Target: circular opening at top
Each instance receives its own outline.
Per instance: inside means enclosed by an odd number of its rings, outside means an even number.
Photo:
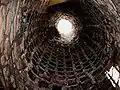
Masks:
[[[75,29],[73,23],[72,24],[71,20],[63,18],[59,18],[57,21],[56,28],[58,31],[61,37],[61,40],[65,42],[71,42],[73,39],[75,35]]]
[[[59,20],[57,25],[57,29],[60,34],[68,35],[73,32],[73,27],[72,23],[68,20],[64,19],[60,19],[62,20]]]
[[[63,43],[68,44],[70,44],[74,42],[75,40],[76,42],[78,30],[82,28],[78,26],[80,26],[77,21],[77,17],[76,19],[72,14],[69,14],[61,12],[58,12],[56,13],[51,17],[50,21],[50,25],[56,28],[56,29],[58,33],[59,34],[55,36],[53,40],[57,41],[63,44]]]

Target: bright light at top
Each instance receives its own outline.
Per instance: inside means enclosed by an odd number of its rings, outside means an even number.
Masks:
[[[71,22],[70,21],[65,19],[61,19],[61,21],[60,19],[57,25],[57,28],[60,34],[69,35],[73,30],[73,28],[71,27],[73,27]]]

